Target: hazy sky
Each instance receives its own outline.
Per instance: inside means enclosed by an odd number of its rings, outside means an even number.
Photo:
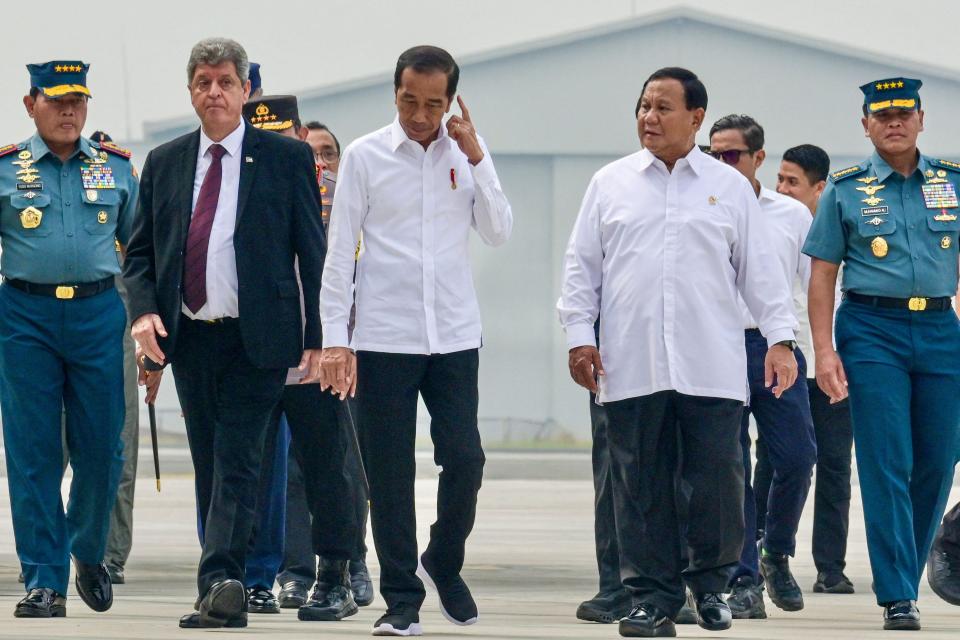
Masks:
[[[823,0],[689,0],[685,2],[666,0],[422,0],[327,0],[272,2],[234,2],[103,0],[93,3],[44,0],[18,18],[9,3],[3,3],[7,35],[0,44],[0,85],[5,99],[0,104],[0,146],[26,138],[34,131],[20,101],[28,86],[25,63],[77,57],[93,65],[88,79],[93,95],[86,133],[102,127],[119,139],[140,136],[142,122],[191,113],[184,70],[190,47],[203,36],[222,35],[240,40],[253,60],[263,63],[264,87],[269,93],[292,92],[374,74],[390,74],[398,54],[411,45],[429,43],[445,47],[456,56],[482,52],[683,6],[693,13],[705,11],[767,27],[955,70],[960,79],[960,50],[956,41],[960,15],[958,0],[930,0],[910,5],[898,0],[857,1]]]

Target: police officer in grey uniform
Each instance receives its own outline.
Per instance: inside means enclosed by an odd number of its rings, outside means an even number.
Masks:
[[[123,463],[120,435],[124,418],[122,338],[127,316],[113,281],[120,269],[116,247],[127,243],[139,188],[127,152],[108,143],[98,145],[82,137],[90,92],[86,85],[87,64],[68,60],[29,65],[31,86],[23,102],[38,131],[29,140],[0,148],[0,243],[2,247],[0,298],[0,397],[14,532],[27,594],[14,609],[17,617],[64,617],[71,555],[76,567],[76,587],[84,602],[98,612],[112,606],[112,587],[103,561],[110,517]],[[63,469],[61,414],[65,412],[66,439],[73,473],[68,506],[64,513],[60,491]]]

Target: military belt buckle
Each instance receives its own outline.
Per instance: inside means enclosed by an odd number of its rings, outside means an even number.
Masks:
[[[919,297],[911,297],[908,302],[908,307],[910,311],[924,311],[927,306],[927,298]]]
[[[75,295],[75,288],[71,286],[57,286],[55,293],[56,299],[73,299]]]

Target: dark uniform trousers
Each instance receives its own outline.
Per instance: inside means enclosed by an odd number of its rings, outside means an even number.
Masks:
[[[265,439],[273,411],[281,397],[287,369],[264,369],[256,367],[249,360],[241,339],[239,322],[208,323],[183,317],[172,366],[175,383],[184,415],[195,475],[195,483],[203,548],[198,570],[198,590],[201,598],[213,583],[225,579],[244,581],[246,556],[256,517],[258,482]]]
[[[952,310],[915,312],[904,309],[884,309],[845,300],[837,311],[836,343],[847,377],[868,546],[878,603],[917,599],[920,578],[952,485],[960,421],[960,322]]]
[[[759,561],[755,526],[760,520],[755,512],[756,502],[750,478],[752,465],[749,414],[753,414],[757,422],[758,431],[764,440],[773,472],[764,524],[764,547],[772,552],[794,555],[797,531],[810,486],[812,469],[816,461],[817,451],[806,383],[806,364],[802,352],[795,350],[799,371],[798,381],[778,398],[764,384],[764,361],[768,349],[766,340],[757,329],[749,329],[745,333],[751,405],[743,413],[740,436],[745,479],[744,513],[746,532],[739,566],[733,578],[746,574],[759,581]]]
[[[619,547],[617,543],[613,496],[613,482],[611,460],[608,438],[609,422],[605,407],[595,403],[595,395],[590,393],[590,413],[592,432],[592,468],[595,493],[594,526],[596,555],[599,575],[599,593],[604,594],[615,594],[621,590]]]
[[[737,400],[684,395],[674,391],[664,391],[645,396],[606,403],[615,517],[623,586],[631,592],[634,603],[652,603],[673,617],[685,603],[684,582],[697,594],[725,591],[743,547],[743,464],[739,436],[743,404]],[[687,562],[682,561],[682,539],[686,539]]]
[[[474,525],[477,499],[485,460],[477,427],[479,350],[471,349],[447,354],[417,355],[358,351],[358,426],[369,484],[372,531],[381,571],[381,592],[389,608],[403,603],[419,608],[425,596],[424,586],[415,573],[418,565],[414,484],[416,473],[415,448],[418,393],[422,397],[430,416],[435,463],[442,468],[439,477],[437,500],[437,518],[430,530],[430,541],[424,553],[431,559],[438,576],[458,575],[463,566],[466,540]]]
[[[115,288],[87,298],[65,300],[30,294],[4,284],[0,288],[0,396],[7,469],[16,546],[27,590],[46,586],[66,595],[71,553],[85,563],[100,563],[104,556],[110,517],[123,464],[121,434],[124,417],[122,340],[127,314]],[[66,514],[61,499],[64,454],[60,423],[65,410],[65,436],[73,474]]]

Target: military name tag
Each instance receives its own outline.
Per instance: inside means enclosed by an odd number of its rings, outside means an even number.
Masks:
[[[81,171],[82,185],[84,189],[110,189],[115,188],[115,180],[110,166],[106,165],[93,165],[89,166],[82,166]]]
[[[925,206],[929,209],[935,209],[954,208],[958,207],[958,199],[956,191],[953,184],[949,182],[935,184],[927,184],[921,185]]]
[[[879,206],[875,207],[861,208],[861,216],[865,217],[870,216],[884,215],[888,214],[889,210],[888,206]]]
[[[32,183],[28,183],[18,182],[16,186],[17,190],[25,190],[27,191],[38,190],[36,191],[43,190],[43,184],[39,182]]]
[[[24,229],[33,229],[39,227],[42,221],[43,212],[42,211],[32,206],[30,206],[20,212],[20,218],[21,224]]]

